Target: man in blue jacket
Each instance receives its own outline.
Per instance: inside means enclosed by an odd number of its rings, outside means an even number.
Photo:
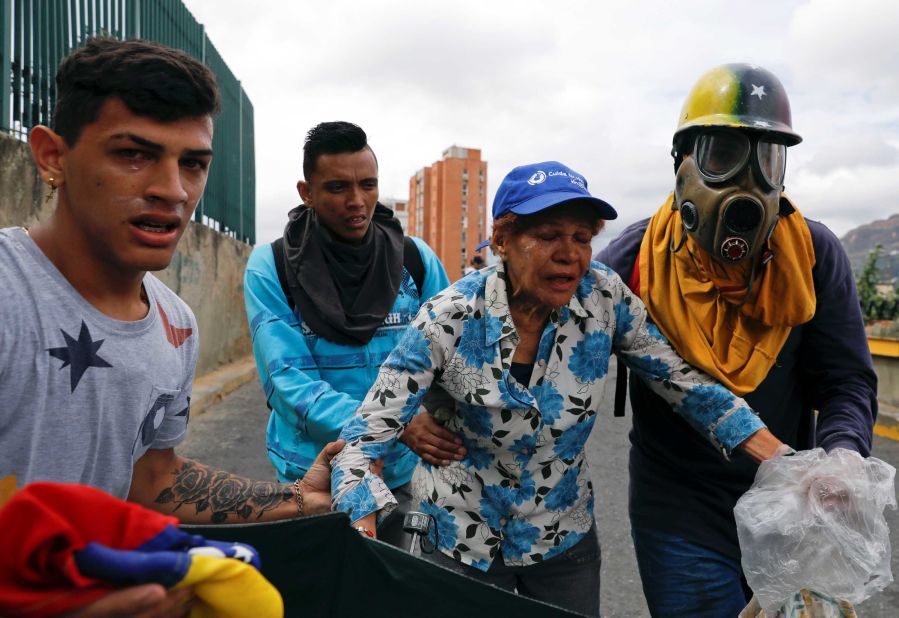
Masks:
[[[324,445],[336,439],[345,423],[349,421],[377,376],[379,368],[423,302],[450,284],[443,267],[431,249],[420,239],[406,238],[392,211],[378,203],[378,162],[361,127],[345,122],[325,122],[310,130],[304,143],[303,178],[296,185],[304,204],[291,210],[283,237],[272,244],[255,247],[245,272],[245,301],[258,371],[272,412],[267,431],[267,449],[280,481],[302,478]],[[406,487],[418,459],[405,445],[396,443],[372,456],[383,460],[383,477],[388,486],[404,498],[397,513],[379,526],[378,537],[398,545],[403,543],[402,518],[410,497]],[[408,442],[420,424],[416,423],[403,439]],[[424,414],[419,423],[431,422]]]
[[[823,224],[805,219],[784,194],[786,149],[802,140],[792,129],[789,102],[780,81],[768,71],[752,65],[736,64],[716,68],[702,76],[684,104],[674,138],[675,190],[652,218],[631,225],[595,258],[615,269],[644,302],[652,318],[680,355],[744,397],[776,436],[796,449],[841,447],[869,455],[876,409],[876,384],[849,262],[837,238]],[[630,515],[637,558],[648,606],[654,617],[736,616],[747,603],[748,590],[743,575],[732,507],[753,482],[757,465],[738,453],[729,463],[638,379],[631,377],[630,392],[634,415],[630,456]]]

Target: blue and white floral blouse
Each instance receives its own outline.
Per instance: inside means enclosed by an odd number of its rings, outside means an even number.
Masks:
[[[385,484],[369,471],[369,462],[402,433],[405,426],[418,411],[424,394],[435,380],[456,400],[456,412],[445,425],[461,437],[468,454],[463,460],[436,468],[420,461],[412,479],[412,493],[419,510],[435,516],[440,551],[486,572],[500,548],[506,565],[528,565],[553,558],[579,541],[592,527],[594,499],[584,448],[601,406],[611,353],[615,352],[698,430],[726,453],[765,425],[744,402],[678,357],[655,326],[648,322],[644,305],[610,269],[593,261],[569,304],[552,313],[541,337],[529,388],[524,388],[510,373],[511,360],[519,339],[509,309],[503,265],[469,274],[425,303],[386,362],[356,415],[340,434],[348,443],[332,463],[333,508],[348,512],[353,522],[379,509],[390,510],[397,504]]]

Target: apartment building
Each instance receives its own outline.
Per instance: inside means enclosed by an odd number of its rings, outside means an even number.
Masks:
[[[480,149],[465,148],[453,145],[444,151],[441,159],[417,171],[409,180],[408,224],[407,233],[423,238],[433,249],[441,260],[451,281],[459,280],[479,243],[486,238],[487,230],[486,182],[487,162],[481,160]]]

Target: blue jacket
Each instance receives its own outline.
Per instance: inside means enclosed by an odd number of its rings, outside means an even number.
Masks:
[[[377,376],[380,367],[423,302],[450,284],[441,262],[424,241],[414,238],[425,266],[424,289],[420,295],[409,272],[404,269],[403,281],[391,312],[368,345],[356,346],[333,343],[318,336],[305,325],[298,310],[291,310],[278,279],[271,244],[257,246],[250,256],[244,278],[245,300],[256,363],[264,391],[272,411],[267,430],[267,448],[269,456],[282,482],[302,478],[325,443],[337,439],[343,427],[353,416]],[[395,488],[409,481],[418,458],[400,442],[387,446],[384,454],[384,479],[389,487]]]

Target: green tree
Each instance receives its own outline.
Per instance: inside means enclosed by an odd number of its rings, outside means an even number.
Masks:
[[[876,319],[874,306],[878,296],[878,292],[876,286],[878,279],[879,272],[878,261],[882,252],[882,245],[878,243],[868,255],[865,265],[857,281],[857,287],[858,295],[864,319],[868,321]]]
[[[880,271],[878,264],[882,254],[882,245],[877,244],[869,254],[864,267],[856,282],[863,317],[867,323],[874,320],[889,320],[896,321],[899,316],[899,298],[895,290],[885,294],[878,292],[877,286],[880,276]]]

